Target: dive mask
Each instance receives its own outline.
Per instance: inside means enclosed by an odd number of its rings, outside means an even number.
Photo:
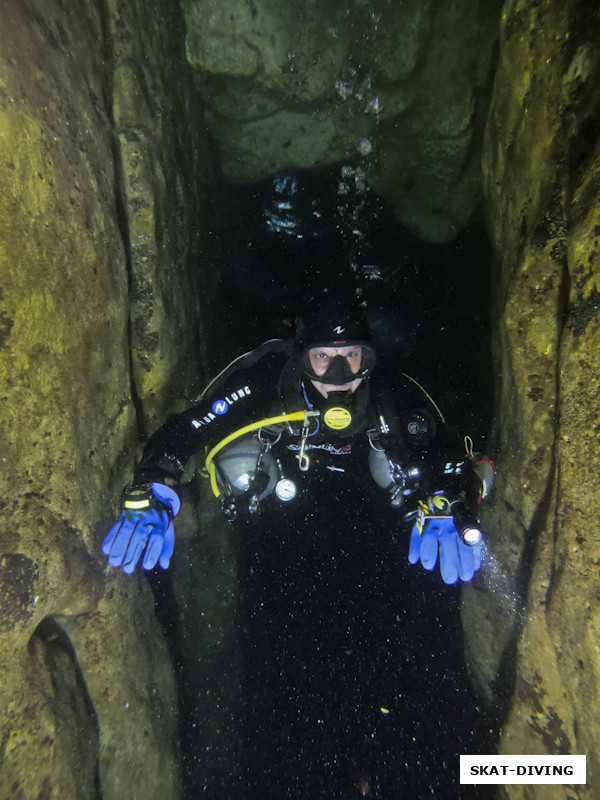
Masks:
[[[318,349],[319,345],[312,345],[303,350],[301,356],[301,365],[303,374],[310,379],[326,384],[337,385],[346,384],[358,379],[366,378],[372,371],[375,365],[376,357],[374,349],[367,343],[356,343],[356,347],[361,346],[361,359],[359,369],[354,373],[350,367],[347,358],[341,355],[336,355],[331,358],[325,372],[318,376],[312,367],[309,354],[311,350]],[[322,347],[335,347],[339,344],[330,342],[321,344]],[[343,346],[351,346],[346,341]]]

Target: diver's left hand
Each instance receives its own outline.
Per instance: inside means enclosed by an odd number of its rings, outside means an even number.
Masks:
[[[468,582],[472,580],[476,571],[481,567],[481,555],[482,545],[481,541],[472,545],[463,543],[455,526],[451,516],[425,519],[422,534],[419,530],[417,523],[412,527],[408,559],[411,564],[415,564],[420,560],[423,567],[429,571],[433,570],[437,562],[439,552],[440,571],[443,581],[447,584],[455,584],[459,579],[464,582]]]

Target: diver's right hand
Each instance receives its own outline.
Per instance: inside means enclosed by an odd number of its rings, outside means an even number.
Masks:
[[[143,552],[142,567],[147,570],[151,569],[158,563],[165,570],[168,566],[173,552],[175,539],[172,519],[179,513],[181,502],[176,492],[169,487],[158,483],[151,483],[138,486],[129,486],[125,489],[123,501],[123,510],[116,524],[111,528],[102,545],[102,552],[108,556],[108,563],[113,567],[121,567],[124,573],[129,574],[134,570]]]

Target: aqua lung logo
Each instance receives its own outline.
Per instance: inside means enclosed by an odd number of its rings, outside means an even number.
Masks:
[[[212,407],[212,411],[217,415],[221,415],[226,413],[229,407],[229,403],[225,400],[218,400],[213,403]]]
[[[333,332],[340,334],[344,332],[345,330],[346,329],[342,327],[338,325],[339,326],[337,326],[333,328]]]
[[[238,401],[250,395],[252,391],[248,385],[235,391],[221,399],[214,401],[209,412],[201,418],[192,420],[192,424],[196,429],[209,424],[219,416],[226,414],[231,406]]]

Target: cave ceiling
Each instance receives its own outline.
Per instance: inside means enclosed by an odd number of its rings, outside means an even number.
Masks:
[[[371,186],[390,204],[401,223],[424,241],[449,242],[477,212],[480,204],[479,145],[484,123],[499,13],[499,2],[474,5],[466,0],[437,4],[420,0],[329,3],[265,0],[183,0],[186,27],[186,54],[207,109],[208,128],[217,143],[223,175],[234,183],[254,183],[276,173],[348,163],[363,167]]]

